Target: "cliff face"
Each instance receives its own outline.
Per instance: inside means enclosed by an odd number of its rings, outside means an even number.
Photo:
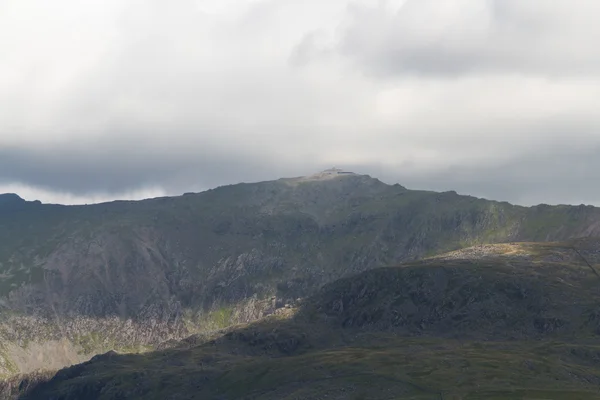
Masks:
[[[132,202],[117,202],[88,206],[59,206],[25,202],[10,196],[6,202],[0,202],[0,338],[0,371],[6,375],[35,369],[44,363],[36,358],[49,343],[62,343],[62,354],[52,356],[67,363],[84,360],[99,352],[114,349],[130,351],[149,350],[164,341],[259,318],[313,293],[324,284],[373,268],[403,262],[475,244],[511,241],[548,241],[600,234],[600,210],[592,207],[519,207],[455,194],[408,190],[400,185],[389,186],[367,176],[346,174],[340,176],[303,178],[227,186],[197,194]]]

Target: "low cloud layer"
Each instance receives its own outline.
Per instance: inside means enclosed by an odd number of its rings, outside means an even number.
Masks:
[[[600,147],[600,57],[594,46],[600,38],[600,26],[594,20],[600,9],[596,1],[561,2],[502,0],[397,1],[187,0],[169,4],[157,1],[111,0],[86,4],[70,0],[57,0],[50,8],[44,0],[10,0],[0,3],[0,157],[0,192],[15,191],[44,201],[77,203],[198,191],[223,184],[309,174],[332,165],[349,168],[410,187],[458,192],[526,204],[587,203],[600,205],[597,152]]]

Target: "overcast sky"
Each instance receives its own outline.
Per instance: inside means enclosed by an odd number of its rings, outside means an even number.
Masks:
[[[600,204],[600,0],[215,0],[0,0],[0,192],[16,192],[26,199],[65,203],[86,203],[121,198],[133,199],[202,190],[219,185],[306,175],[334,165],[412,188],[447,190],[521,204]]]

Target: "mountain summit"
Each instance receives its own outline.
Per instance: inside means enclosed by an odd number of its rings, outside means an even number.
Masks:
[[[356,176],[357,174],[353,172],[343,171],[345,170],[339,169],[334,167],[334,168],[327,169],[318,173],[305,177],[306,180],[321,180],[332,179],[337,177],[348,176]]]
[[[12,193],[7,193],[5,194],[0,194],[0,206],[6,205],[9,204],[18,204],[23,203],[26,201],[16,194]]]
[[[0,194],[0,212],[2,211],[11,212],[23,209],[31,205],[38,205],[42,203],[39,201],[28,202],[16,194],[12,193],[8,193],[6,194]]]

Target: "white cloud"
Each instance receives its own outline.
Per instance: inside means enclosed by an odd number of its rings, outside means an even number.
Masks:
[[[486,181],[479,172],[543,154],[531,178],[546,182],[553,154],[576,157],[579,151],[599,145],[600,58],[594,48],[600,31],[594,19],[600,6],[594,1],[449,0],[442,3],[431,0],[294,1],[290,0],[185,0],[177,2],[122,0],[79,2],[72,0],[4,0],[0,5],[0,161],[0,192],[11,185],[46,199],[82,202],[94,198],[134,197],[151,193],[175,194],[230,182],[276,178],[280,175],[306,173],[325,165],[350,165],[379,171],[390,180],[404,180],[421,187],[441,188],[440,176],[474,194],[495,194],[493,181],[469,187],[465,179]],[[588,176],[568,179],[569,191],[592,199]],[[513,193],[507,183],[505,199],[535,199],[525,184],[515,185]],[[551,202],[561,196],[559,184],[555,194],[547,193],[539,201]],[[453,181],[447,171],[462,171]],[[600,205],[600,189],[595,200]]]
[[[449,0],[442,2],[431,0],[407,0],[393,14],[387,6],[372,7],[358,6],[353,9],[338,50],[357,61],[361,67],[373,74],[383,76],[394,76],[407,74],[452,76],[479,73],[512,73],[553,76],[574,76],[587,75],[598,76],[600,71],[600,55],[595,50],[595,44],[600,38],[600,30],[595,17],[600,11],[600,3],[593,0],[562,1],[552,2],[537,0]]]

